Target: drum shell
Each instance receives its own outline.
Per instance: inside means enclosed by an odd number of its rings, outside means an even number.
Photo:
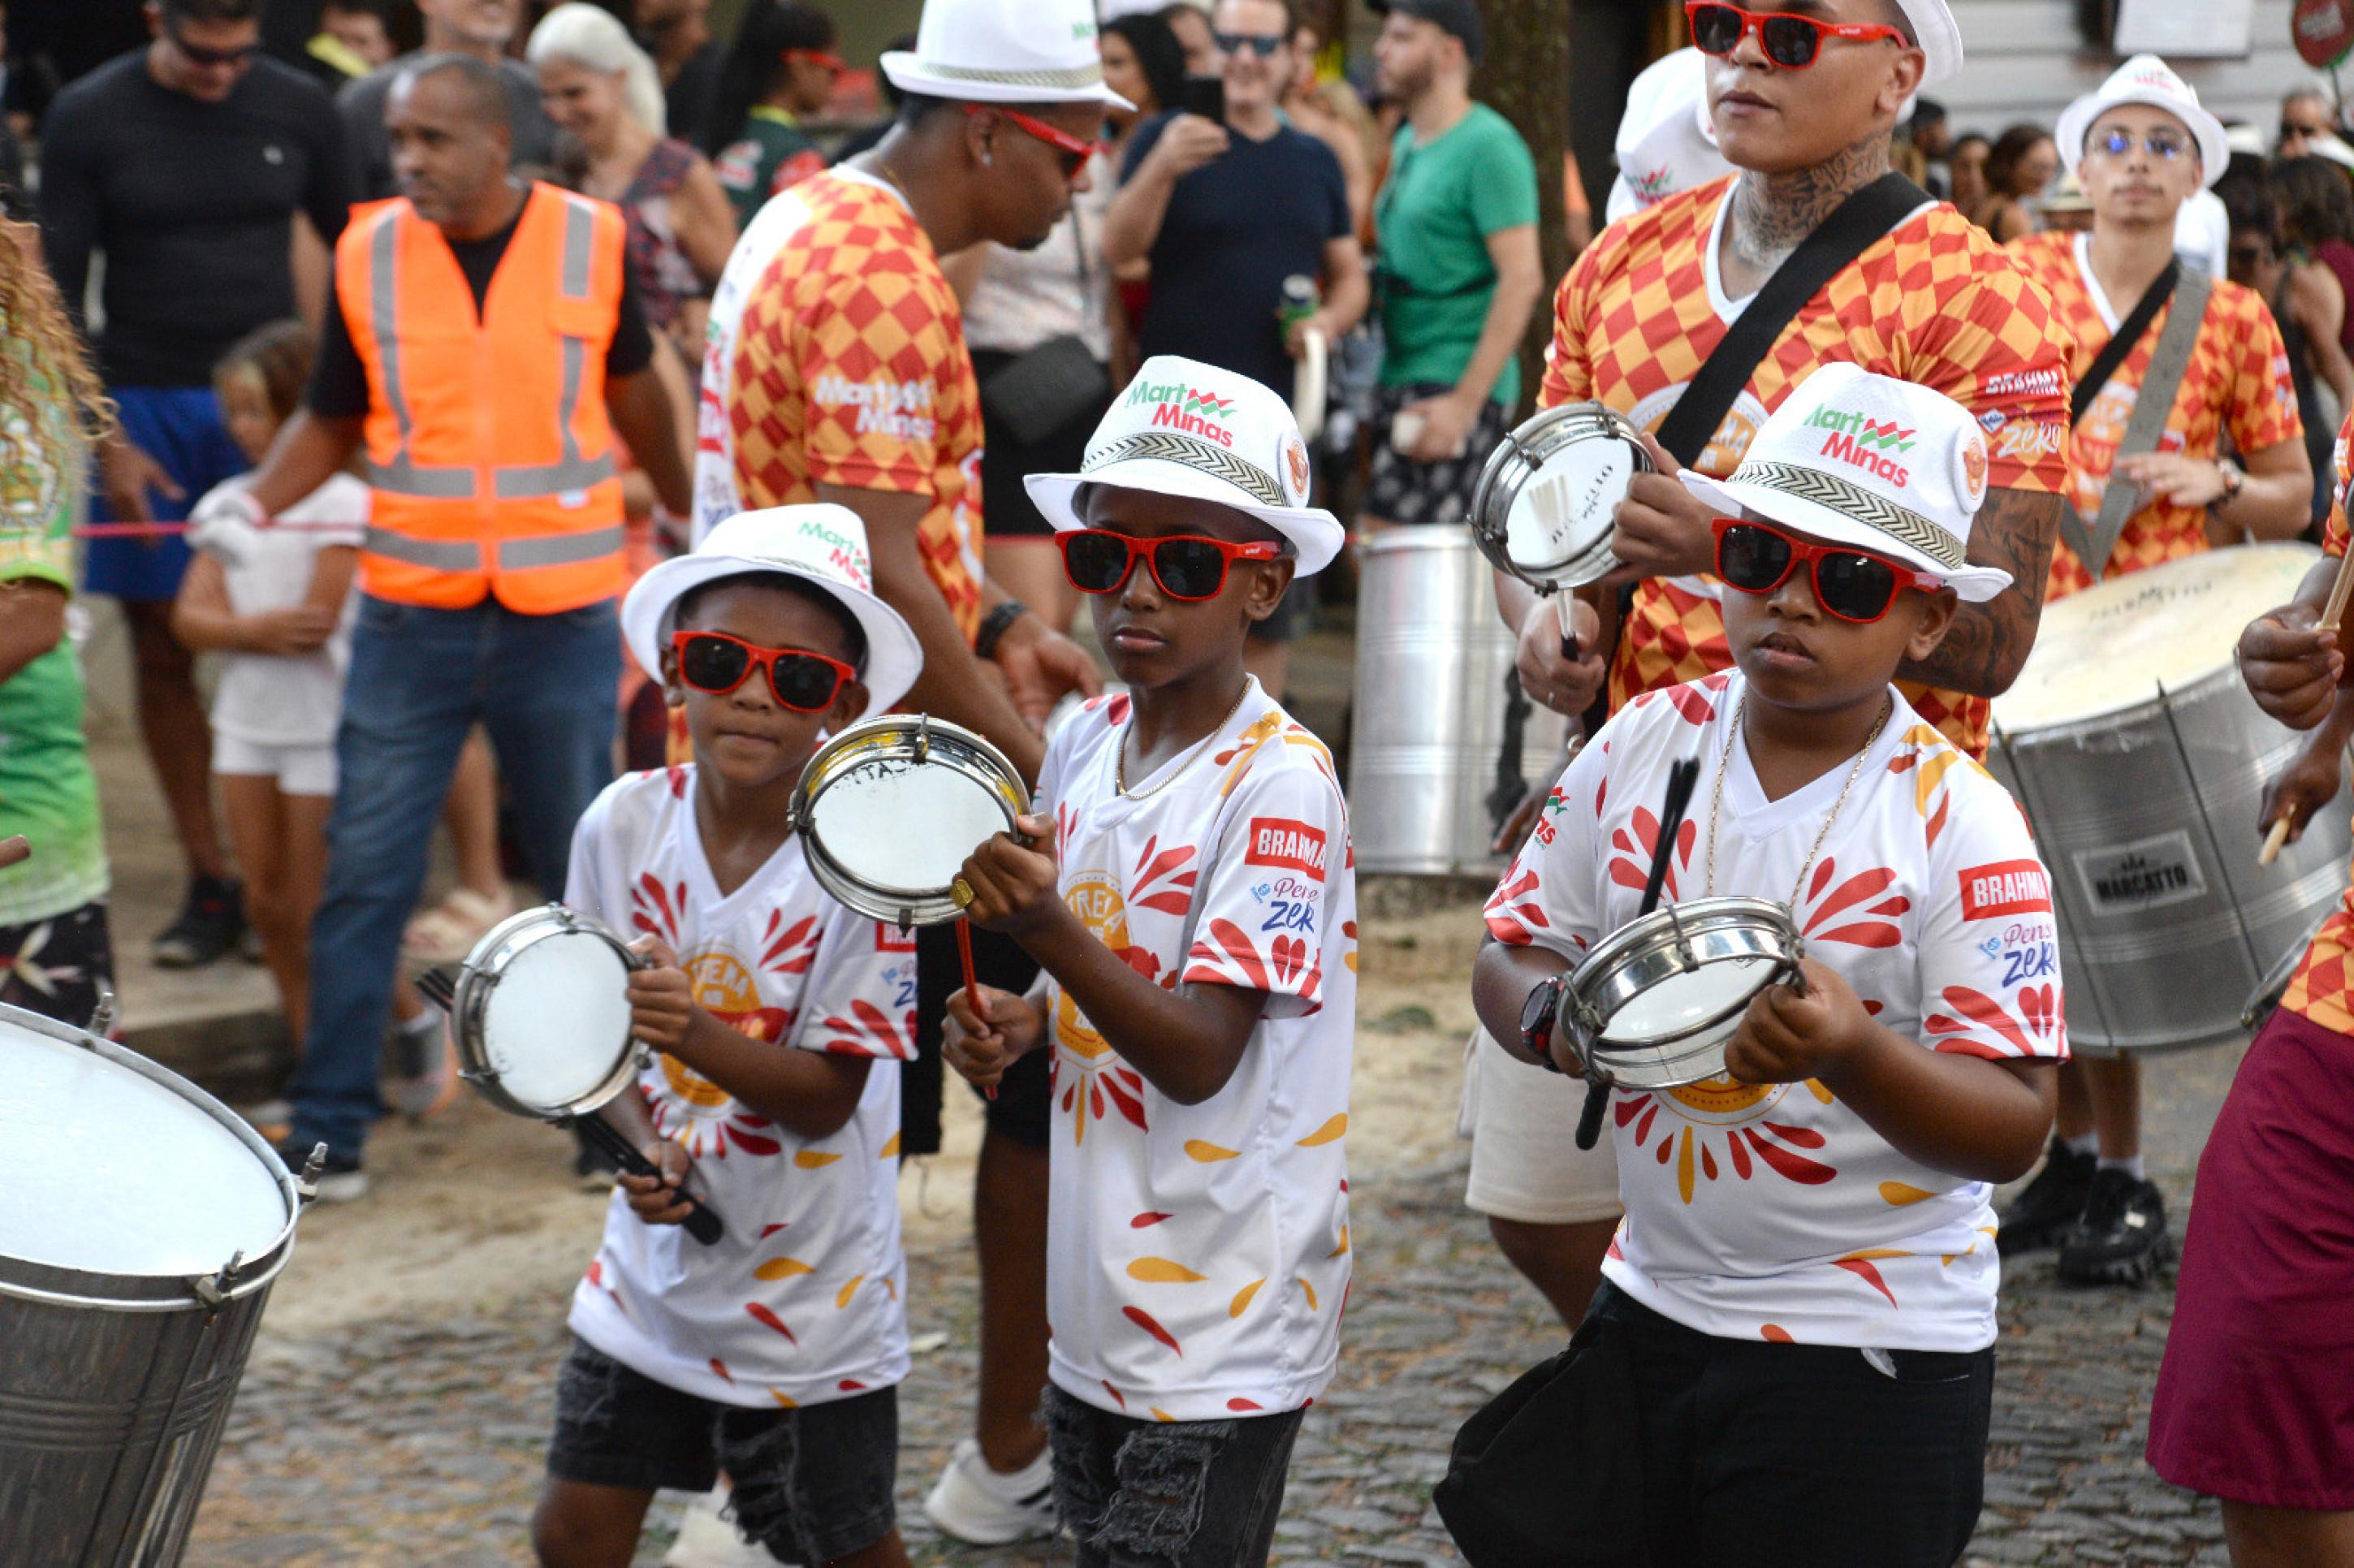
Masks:
[[[93,1273],[0,1256],[0,1565],[171,1564],[181,1556],[272,1283],[291,1254],[298,1202],[293,1183],[266,1143],[218,1103],[163,1068],[111,1044],[15,1008],[0,1006],[0,1022],[73,1042],[175,1090],[240,1139],[275,1174],[287,1205],[288,1224],[266,1251],[244,1261],[216,1304],[207,1305],[186,1278]],[[64,1212],[71,1205],[71,1173],[53,1173],[43,1184]]]
[[[1497,616],[1490,566],[1462,530],[1435,528],[1389,531],[1361,546],[1356,681],[1349,789],[1355,855],[1362,870],[1373,874],[1491,874],[1499,868],[1486,799],[1493,786],[1505,715],[1504,677],[1515,665],[1516,639]],[[1532,704],[1522,736],[1522,776],[1531,786],[1549,786],[1558,768],[1566,721]]]
[[[2269,868],[2257,865],[2259,810],[2265,789],[2303,745],[2302,737],[2265,717],[2229,665],[2122,712],[2020,732],[1997,731],[1987,762],[2026,812],[2051,878],[2071,1048],[2097,1053],[2193,1047],[2241,1039],[2243,1001],[2285,948],[2299,943],[2343,892],[2354,835],[2343,812],[2325,808]]]

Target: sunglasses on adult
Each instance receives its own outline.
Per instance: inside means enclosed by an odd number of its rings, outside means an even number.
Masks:
[[[2170,163],[2194,150],[2186,136],[2165,130],[2154,130],[2137,136],[2126,130],[2114,128],[2088,138],[2086,151],[2101,153],[2112,158],[2121,158],[2130,154],[2137,142],[2154,157]]]
[[[175,29],[166,28],[166,36],[174,49],[193,64],[201,67],[235,67],[249,64],[261,49],[259,40],[228,48],[217,48],[193,43]]]
[[[1057,151],[1062,170],[1066,180],[1075,178],[1097,150],[1095,143],[1072,135],[1047,122],[1002,105],[966,104],[962,106],[969,117],[989,112],[1000,115],[1029,136],[1044,143]]]
[[[844,684],[855,680],[858,673],[848,663],[811,651],[789,648],[765,648],[729,634],[705,630],[678,630],[672,641],[679,679],[688,687],[712,695],[726,695],[739,689],[757,669],[765,672],[775,700],[785,708],[801,713],[820,713],[831,707]]]
[[[788,48],[781,51],[779,58],[782,62],[790,64],[808,63],[819,66],[837,79],[846,74],[851,69],[848,61],[840,56],[825,50],[803,48]]]
[[[1240,34],[1214,31],[1212,37],[1216,47],[1222,53],[1232,54],[1247,51],[1255,54],[1263,59],[1270,58],[1288,41],[1283,34]]]
[[[1142,538],[1105,530],[1083,529],[1056,534],[1068,580],[1080,591],[1091,594],[1116,593],[1127,584],[1140,557],[1147,561],[1153,580],[1169,599],[1199,602],[1214,598],[1224,589],[1232,562],[1239,560],[1268,560],[1279,557],[1283,547],[1267,540],[1239,545],[1206,536],[1173,535]]]
[[[1754,12],[1712,0],[1687,0],[1685,13],[1693,43],[1704,55],[1722,58],[1734,52],[1744,37],[1755,32],[1766,56],[1774,65],[1786,69],[1805,69],[1816,63],[1826,37],[1860,41],[1888,39],[1903,44],[1903,32],[1893,26],[1832,23],[1799,14]]]
[[[1945,586],[1944,579],[1870,553],[1801,539],[1767,524],[1721,517],[1711,524],[1715,542],[1717,576],[1729,586],[1758,596],[1776,590],[1803,564],[1810,568],[1813,591],[1818,603],[1833,617],[1857,624],[1871,624],[1886,616],[1900,588],[1910,587],[1932,592]]]

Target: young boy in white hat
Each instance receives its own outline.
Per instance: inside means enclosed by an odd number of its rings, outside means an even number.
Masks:
[[[627,595],[620,620],[632,652],[684,713],[694,763],[620,779],[592,803],[576,831],[566,902],[638,938],[652,962],[629,981],[634,1034],[659,1054],[605,1114],[639,1142],[663,1177],[620,1177],[600,1245],[572,1300],[573,1349],[558,1372],[555,1436],[532,1533],[542,1563],[627,1563],[656,1489],[707,1489],[720,1469],[732,1479],[737,1529],[781,1561],[886,1568],[907,1562],[894,1522],[897,1385],[908,1368],[897,1195],[898,1062],[912,1054],[913,946],[899,933],[836,903],[818,886],[790,827],[787,802],[821,736],[899,700],[921,667],[914,632],[873,593],[865,530],[846,507],[809,503],[741,514],[718,524],[691,554],[657,565]],[[682,1184],[708,1198],[727,1229],[716,1245],[684,1237]]]
[[[1050,1051],[1054,1090],[1047,1290],[1053,1332],[1047,1406],[1055,1502],[1083,1565],[1150,1562],[1186,1568],[1235,1568],[1266,1561],[1300,1414],[1331,1378],[1350,1267],[1344,1149],[1352,1045],[1356,927],[1348,817],[1329,753],[1245,672],[1245,640],[1294,578],[1327,566],[1343,541],[1338,521],[1309,504],[1309,453],[1284,399],[1256,381],[1179,356],[1150,358],[1097,429],[1080,472],[1031,476],[1027,487],[1056,532],[1071,583],[1092,599],[1097,633],[1127,691],[1075,714],[1050,742],[1033,814],[975,850],[955,890],[974,922],[1012,935],[1044,967],[1044,983],[1023,998],[988,988],[949,1004],[964,1035],[946,1054],[970,1082],[992,1085],[1024,1053]]]
[[[1579,1070],[1566,1031],[1551,1028],[1564,975],[1589,947],[1633,919],[1649,867],[1670,765],[1693,758],[1701,772],[1666,874],[1668,901],[1738,895],[1785,903],[1804,943],[1804,991],[1778,984],[1755,998],[1727,1049],[1724,1075],[1670,1091],[1616,1090],[1611,1108],[1626,1214],[1575,1348],[1569,1388],[1598,1400],[1614,1383],[1628,1402],[1564,1432],[1561,1464],[1642,1562],[1950,1565],[1968,1541],[1979,1507],[1996,1329],[1992,1188],[2031,1166],[2052,1117],[2052,1063],[2066,1054],[2049,885],[2023,817],[1999,785],[1920,716],[1890,683],[1900,663],[1932,652],[1963,600],[1982,601],[2008,585],[2005,571],[1966,565],[1966,544],[1988,477],[1985,435],[1966,408],[1931,390],[1836,364],[1814,373],[1770,417],[1728,480],[1686,473],[1683,483],[1721,514],[1713,526],[1734,669],[1635,699],[1565,770],[1541,825],[1492,896],[1474,991],[1482,1022],[1522,1057]]]

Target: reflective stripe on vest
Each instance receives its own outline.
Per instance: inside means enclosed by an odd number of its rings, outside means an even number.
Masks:
[[[503,541],[497,545],[499,567],[506,571],[592,561],[622,549],[625,540],[623,528],[616,526],[578,533]],[[471,541],[423,540],[379,527],[369,527],[366,538],[366,549],[387,558],[437,571],[451,573],[479,573],[484,568],[480,546]]]

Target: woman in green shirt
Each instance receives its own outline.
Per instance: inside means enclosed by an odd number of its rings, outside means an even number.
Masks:
[[[845,64],[834,51],[838,37],[830,16],[795,0],[751,0],[723,66],[706,134],[706,147],[721,184],[734,205],[740,231],[770,196],[828,165],[824,154],[800,125],[798,117],[823,112]]]

